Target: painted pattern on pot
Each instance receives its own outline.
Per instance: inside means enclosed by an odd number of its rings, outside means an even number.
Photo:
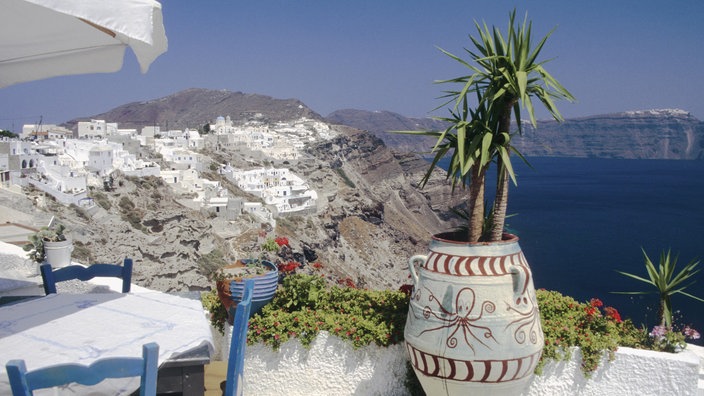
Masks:
[[[433,236],[428,255],[413,256],[408,263],[414,284],[405,331],[406,344],[414,370],[428,395],[462,394],[519,394],[531,377],[540,357],[544,341],[530,268],[520,248],[517,237],[507,234],[503,242],[489,243],[454,242],[450,233]]]

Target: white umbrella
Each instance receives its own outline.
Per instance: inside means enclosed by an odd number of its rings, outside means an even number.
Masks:
[[[117,72],[122,66],[125,49],[128,45],[135,54],[142,72],[146,73],[151,63],[168,48],[162,17],[161,4],[154,0],[0,0],[0,88],[22,82],[64,75]]]

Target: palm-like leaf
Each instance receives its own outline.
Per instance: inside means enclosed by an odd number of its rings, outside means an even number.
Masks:
[[[622,292],[614,292],[618,294],[648,294],[657,293],[660,297],[660,314],[661,324],[670,327],[672,326],[672,310],[671,297],[676,294],[681,294],[699,301],[704,302],[704,299],[692,295],[684,291],[694,283],[693,278],[700,270],[697,266],[699,265],[699,260],[691,260],[682,270],[675,274],[678,257],[672,257],[670,250],[661,252],[657,268],[647,254],[643,248],[644,262],[648,278],[621,271],[615,271],[628,277],[653,286],[656,290],[644,291]]]
[[[552,77],[537,60],[552,31],[533,46],[532,41],[532,24],[525,18],[520,25],[515,24],[515,8],[510,14],[508,28],[505,35],[496,27],[489,28],[485,22],[481,24],[475,21],[476,35],[470,35],[471,48],[465,48],[467,60],[442,49],[439,50],[468,69],[469,74],[435,82],[462,87],[445,91],[441,98],[445,100],[438,108],[452,104],[449,117],[440,119],[451,124],[445,131],[421,133],[438,139],[433,151],[434,159],[431,166],[435,166],[444,155],[451,154],[448,176],[452,181],[453,188],[459,185],[470,187],[470,229],[482,229],[471,224],[474,220],[484,223],[483,214],[476,208],[483,208],[483,194],[486,172],[491,162],[497,162],[499,175],[496,199],[493,205],[492,232],[488,240],[500,240],[505,220],[509,176],[516,184],[516,179],[511,160],[511,153],[516,153],[523,158],[511,144],[511,114],[514,114],[519,133],[521,133],[521,107],[526,109],[533,125],[536,125],[532,98],[537,96],[556,120],[561,121],[562,117],[552,101],[557,98],[573,101],[573,96]],[[477,94],[477,107],[470,110],[467,97],[471,94]],[[426,185],[432,169],[423,178],[421,185]],[[470,241],[475,242],[476,233],[470,232]]]

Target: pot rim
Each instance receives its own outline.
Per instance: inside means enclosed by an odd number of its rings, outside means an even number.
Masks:
[[[461,245],[482,246],[495,245],[504,245],[516,243],[518,242],[520,238],[517,235],[509,233],[503,233],[502,241],[485,242],[469,242],[464,240],[458,239],[460,232],[456,231],[448,231],[432,235],[432,240],[450,244]]]

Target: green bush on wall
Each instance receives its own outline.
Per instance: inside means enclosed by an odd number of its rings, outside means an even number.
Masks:
[[[375,343],[381,346],[386,346],[403,341],[403,333],[408,307],[408,296],[400,291],[385,291],[366,290],[337,286],[327,287],[324,279],[318,276],[297,274],[286,277],[281,288],[277,292],[272,302],[265,306],[260,314],[254,315],[249,322],[248,344],[253,344],[261,342],[275,349],[291,338],[297,337],[304,346],[308,346],[321,330],[331,334],[350,341],[356,348]]]
[[[351,343],[357,348],[374,343],[382,347],[403,342],[403,332],[407,316],[409,297],[403,291],[377,290],[366,290],[342,286],[328,286],[324,278],[312,275],[295,274],[286,277],[272,301],[263,308],[262,312],[253,316],[249,321],[248,344],[264,343],[276,350],[289,339],[296,338],[305,346],[310,345],[320,331],[325,331]],[[540,289],[536,292],[545,339],[545,346],[536,373],[540,374],[547,361],[571,359],[571,347],[579,347],[582,354],[582,371],[588,378],[605,356],[614,359],[614,353],[619,346],[665,351],[648,333],[647,329],[636,327],[630,319],[622,319],[615,308],[606,306],[598,299],[594,298],[587,302],[579,302],[558,292]],[[226,315],[214,292],[203,294],[204,306],[212,313],[211,322],[221,331]]]

